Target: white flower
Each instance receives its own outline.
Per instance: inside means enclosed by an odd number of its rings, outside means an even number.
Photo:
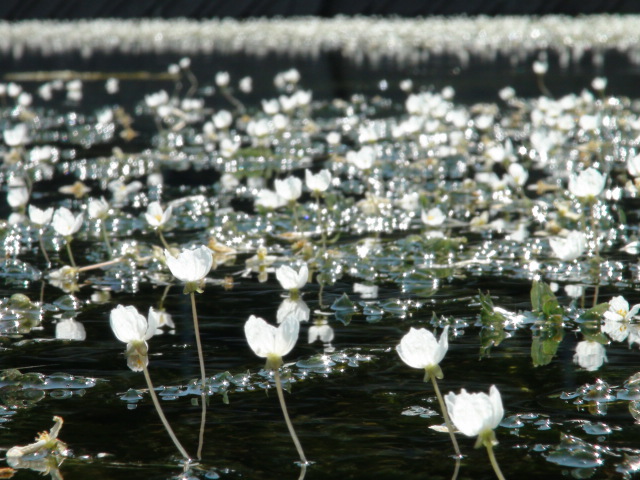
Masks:
[[[128,344],[139,342],[145,342],[152,337],[155,333],[157,326],[154,319],[147,321],[144,316],[140,314],[134,306],[127,306],[119,305],[110,312],[110,324],[113,331],[118,340]]]
[[[639,154],[632,157],[627,160],[627,170],[630,175],[634,177],[636,177],[640,176],[640,154]]]
[[[274,183],[274,187],[277,194],[286,201],[288,202],[297,200],[302,194],[302,182],[298,177],[291,176],[282,180],[276,179]]]
[[[166,326],[171,329],[175,329],[175,324],[170,314],[163,310],[157,310],[150,306],[148,317],[150,321],[154,321],[158,329]]]
[[[296,84],[298,83],[301,77],[301,76],[298,70],[294,68],[292,68],[283,72],[282,71],[282,76],[285,81],[289,83]]]
[[[173,257],[168,250],[165,250],[165,256],[167,265],[174,276],[179,280],[185,283],[185,293],[200,292],[200,285],[211,269],[213,262],[213,257],[210,249],[205,246],[200,246],[199,248],[191,250],[183,250],[177,257]]]
[[[148,349],[146,341],[150,339],[155,333],[157,329],[157,324],[155,318],[151,317],[147,320],[144,316],[139,313],[135,307],[118,305],[110,314],[110,325],[116,337],[121,341],[127,344],[127,351],[126,351],[128,366],[134,371],[142,371],[148,365]]]
[[[145,213],[145,218],[150,226],[155,229],[164,227],[171,217],[172,213],[172,206],[170,206],[165,210],[163,210],[159,202],[155,201],[149,204]]]
[[[30,141],[27,124],[16,124],[13,128],[3,130],[3,137],[4,141],[8,146],[13,147],[23,145]]]
[[[640,310],[640,304],[637,304],[630,308],[629,304],[623,296],[615,296],[609,302],[609,309],[604,313],[604,317],[609,320],[618,321],[630,321],[637,315]]]
[[[117,78],[111,77],[106,80],[105,85],[105,89],[108,94],[112,95],[118,93],[119,89],[119,81]]]
[[[348,162],[354,165],[361,170],[367,170],[372,168],[376,158],[376,154],[375,149],[371,146],[363,146],[358,152],[352,151],[347,152],[346,158]]]
[[[577,363],[580,367],[585,369],[588,371],[594,371],[600,368],[607,359],[604,345],[597,342],[585,340],[580,342],[576,345],[576,352],[573,358],[574,363]]]
[[[17,208],[25,206],[28,202],[29,198],[29,191],[24,180],[19,177],[11,177],[8,182],[8,188],[7,201],[9,205],[13,208]]]
[[[620,342],[624,341],[628,337],[630,333],[630,323],[626,321],[614,320],[607,318],[605,318],[601,328],[601,331],[609,336],[613,341]]]
[[[592,88],[597,91],[600,92],[604,91],[607,85],[607,78],[603,77],[596,77],[592,80],[591,84]]]
[[[421,220],[425,225],[433,227],[442,225],[446,219],[446,217],[442,211],[437,207],[431,209],[426,212],[423,210],[421,213]]]
[[[225,110],[220,110],[212,117],[213,123],[216,128],[220,130],[224,130],[229,128],[233,121],[233,116],[229,111]]]
[[[267,189],[261,189],[258,193],[255,200],[255,204],[256,206],[268,209],[277,209],[287,204],[286,200],[279,195],[274,191]]]
[[[57,233],[65,237],[71,236],[79,230],[83,222],[83,214],[81,213],[75,218],[71,211],[64,207],[60,207],[53,215],[52,225]]]
[[[492,384],[489,395],[483,392],[469,394],[463,388],[458,396],[452,392],[445,396],[445,400],[450,418],[459,431],[468,436],[478,436],[476,448],[482,445],[492,445],[497,443],[493,431],[499,424],[503,417],[504,413],[501,397],[497,388]]]
[[[293,318],[299,322],[305,322],[309,320],[310,316],[310,310],[307,304],[300,298],[294,299],[288,297],[283,300],[278,309],[276,316],[278,325],[288,318]]]
[[[526,184],[529,175],[527,170],[521,165],[517,163],[511,163],[508,168],[508,174],[509,178],[514,185],[518,186],[522,186]]]
[[[150,108],[157,108],[168,103],[169,101],[169,94],[164,90],[155,93],[149,94],[145,96],[145,101],[146,105]]]
[[[227,87],[229,84],[230,80],[230,76],[228,72],[224,71],[221,71],[216,73],[215,78],[215,82],[218,87],[223,88]]]
[[[108,213],[109,209],[109,204],[103,197],[99,199],[95,198],[90,198],[88,205],[88,213],[90,218],[97,219],[101,219],[105,218]]]
[[[59,322],[56,324],[55,333],[55,338],[62,340],[71,340],[84,341],[86,338],[86,332],[85,328],[82,323],[81,323],[71,318]]]
[[[571,231],[566,238],[556,237],[550,239],[549,242],[555,256],[563,261],[572,261],[581,256],[586,248],[587,242],[585,234],[579,231]]]
[[[604,190],[606,179],[599,171],[592,167],[590,167],[576,175],[572,175],[570,178],[568,187],[571,194],[579,198],[592,198],[597,196]]]
[[[308,282],[308,268],[306,264],[303,264],[297,273],[293,268],[286,265],[283,265],[278,268],[275,273],[277,278],[283,289],[291,291],[296,291],[303,287]]]
[[[333,341],[334,337],[334,332],[333,328],[324,322],[310,326],[308,333],[308,343],[312,343],[318,340],[324,343],[329,343]]]
[[[242,78],[239,82],[239,89],[244,93],[250,93],[253,89],[253,82],[251,77],[247,76]]]
[[[538,75],[543,75],[547,73],[548,69],[548,64],[546,61],[542,61],[538,60],[539,61],[534,61],[532,68],[535,74]]]
[[[328,144],[328,145],[333,146],[335,146],[334,147],[339,145],[341,141],[341,137],[340,133],[333,131],[326,134],[326,140]]]
[[[425,370],[425,382],[433,375],[437,378],[442,378],[442,373],[439,364],[444,357],[448,349],[448,326],[446,326],[441,335],[438,342],[432,332],[424,328],[416,329],[412,327],[408,333],[404,335],[396,349],[402,361],[411,367]]]
[[[332,180],[332,176],[329,170],[325,169],[322,170],[316,174],[313,174],[308,168],[305,172],[305,183],[308,189],[316,195],[327,190],[330,185]]]
[[[298,338],[300,323],[293,318],[286,318],[277,328],[267,323],[264,319],[251,315],[245,324],[244,329],[247,340],[250,347],[257,356],[267,359],[266,369],[277,369],[282,363],[282,357],[290,352],[293,348]]]
[[[29,217],[31,222],[36,225],[40,226],[44,226],[50,223],[52,219],[54,210],[53,207],[50,207],[45,210],[41,210],[33,205],[29,205],[28,210]]]

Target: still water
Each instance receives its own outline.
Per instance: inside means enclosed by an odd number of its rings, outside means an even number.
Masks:
[[[529,67],[472,65],[465,71],[444,62],[439,71],[393,65],[357,66],[328,56],[305,62],[277,56],[259,60],[217,56],[197,57],[173,79],[121,79],[117,93],[106,94],[103,81],[120,71],[163,73],[176,56],[105,57],[7,60],[6,71],[59,69],[60,62],[105,74],[98,80],[84,81],[81,98],[74,98],[67,82],[46,103],[36,93],[50,79],[21,81],[22,89],[34,95],[30,104],[5,95],[1,121],[3,131],[26,125],[25,139],[4,138],[1,179],[9,203],[3,201],[1,314],[0,449],[29,444],[59,416],[65,420],[59,436],[70,449],[46,474],[54,478],[298,478],[301,470],[277,400],[273,379],[247,345],[243,327],[251,314],[273,323],[290,301],[272,271],[280,265],[309,265],[312,275],[295,307],[304,312],[297,346],[284,358],[289,413],[310,462],[305,478],[451,478],[455,464],[448,434],[429,427],[444,424],[435,395],[421,371],[405,366],[394,349],[412,326],[440,333],[449,324],[449,349],[442,362],[441,391],[487,392],[492,384],[501,392],[505,413],[497,432],[496,456],[506,478],[626,478],[640,465],[638,434],[637,326],[632,315],[607,303],[622,295],[631,306],[639,302],[637,255],[637,168],[638,108],[630,85],[638,71],[620,64],[605,93],[592,90],[591,81],[598,72],[586,68],[549,72],[545,84],[560,100],[538,97],[539,84]],[[189,296],[163,263],[162,240],[143,215],[153,200],[174,211],[161,233],[172,249],[211,246],[216,264],[196,300],[209,392],[202,460],[186,471],[151,402],[142,373],[128,370],[123,347],[109,326],[110,311],[118,305],[134,305],[145,316],[150,307],[168,312],[174,322],[149,340],[149,370],[168,420],[187,451],[196,452],[201,416],[198,362]],[[37,229],[24,209],[26,205],[64,207],[85,217],[70,246],[80,272],[68,282],[56,280],[54,272],[70,262],[65,239],[49,225],[42,229],[42,242],[52,264],[46,262]],[[304,181],[306,171],[329,170],[334,180],[317,200],[307,188],[290,205],[260,192],[274,189],[274,180],[294,176]],[[463,455],[458,478],[495,478],[484,449],[473,449],[475,439],[457,435]],[[568,187],[570,175],[593,167],[605,179],[603,189],[586,198]],[[234,83],[250,74],[255,88],[248,94],[215,85],[214,74],[228,70]],[[576,255],[550,243],[581,232],[582,249]],[[89,200],[104,197],[110,206],[103,219],[89,218]],[[273,86],[273,76],[295,66],[301,79]],[[10,189],[28,189],[28,201],[9,206]],[[15,478],[40,478],[41,464],[17,470]],[[230,124],[207,126],[222,109],[231,112]],[[254,258],[262,246],[274,258],[257,268]],[[309,90],[313,98],[285,108],[286,100]],[[281,96],[277,113],[259,102]],[[544,301],[532,305],[533,288],[542,288]],[[509,84],[517,92],[500,100],[499,90]],[[88,190],[63,191],[79,180]],[[411,77],[414,85],[401,91],[399,81]],[[224,152],[223,138],[233,141],[232,153]],[[165,101],[148,96],[166,90]],[[112,259],[114,264],[81,270]],[[524,166],[517,177],[512,164]]]

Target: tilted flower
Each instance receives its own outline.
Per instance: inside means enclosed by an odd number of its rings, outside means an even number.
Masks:
[[[493,430],[498,426],[504,415],[504,411],[500,393],[496,387],[492,384],[489,395],[483,392],[470,394],[464,389],[457,395],[452,392],[446,395],[445,399],[449,415],[453,423],[461,433],[467,436],[479,436],[475,446],[477,448],[483,445],[490,446],[497,444]]]
[[[30,221],[34,224],[40,226],[44,226],[50,223],[52,219],[54,211],[53,207],[50,207],[45,210],[41,210],[33,205],[29,205],[28,210]]]
[[[633,319],[637,315],[640,310],[640,304],[637,304],[630,308],[629,304],[623,296],[615,296],[609,302],[609,309],[604,313],[604,317],[609,320],[622,321],[628,321]]]
[[[165,210],[163,210],[159,202],[155,201],[157,202],[152,202],[148,205],[147,210],[144,215],[149,225],[153,228],[161,228],[168,222],[172,215],[172,206],[170,206]]]
[[[83,215],[81,212],[78,216],[74,216],[70,210],[64,207],[59,207],[53,215],[52,225],[56,232],[62,236],[69,237],[76,233],[81,228],[83,221]]]
[[[148,364],[148,349],[147,342],[155,333],[157,329],[157,323],[155,318],[150,316],[148,320],[139,313],[135,307],[119,305],[110,312],[110,325],[116,337],[121,341],[127,344],[127,348],[126,353],[128,366],[134,371],[141,371],[145,369]]]
[[[95,219],[103,219],[107,216],[109,209],[109,204],[103,197],[99,199],[95,198],[90,198],[88,205],[88,213],[90,218]]]
[[[439,366],[448,349],[448,326],[446,326],[443,331],[438,342],[432,332],[424,328],[416,329],[412,327],[408,333],[403,337],[396,349],[401,359],[408,365],[413,368],[425,369],[425,381],[429,381],[431,374],[438,378],[443,378],[442,370]]]
[[[296,291],[302,288],[308,282],[308,268],[306,264],[303,264],[297,272],[292,268],[286,265],[283,265],[278,268],[275,273],[277,278],[283,289],[291,291]]]
[[[205,246],[200,246],[199,248],[191,250],[184,250],[176,257],[172,256],[168,250],[165,250],[165,256],[167,265],[174,276],[179,280],[186,283],[184,293],[190,293],[195,291],[201,292],[201,284],[211,269],[213,262],[213,257],[210,249]]]
[[[606,181],[606,177],[601,174],[597,169],[590,167],[576,175],[571,175],[568,186],[570,193],[579,198],[583,198],[587,199],[597,197],[604,189]]]
[[[291,317],[286,318],[278,327],[268,324],[264,319],[251,315],[245,324],[244,329],[248,344],[257,356],[267,359],[265,368],[272,370],[279,368],[282,364],[282,357],[290,352],[293,348],[298,338],[300,324],[295,318]]]

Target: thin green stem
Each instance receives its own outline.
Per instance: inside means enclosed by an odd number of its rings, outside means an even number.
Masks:
[[[82,272],[95,269],[102,268],[104,267],[113,265],[118,263],[124,260],[124,258],[120,257],[115,259],[114,259],[96,264],[81,267],[77,268],[77,272]]]
[[[47,268],[50,268],[51,264],[51,262],[45,247],[43,238],[42,231],[40,231],[39,236],[39,241],[40,247],[47,263]]]
[[[301,444],[296,434],[291,421],[289,417],[284,397],[280,376],[279,369],[274,369],[274,375],[277,393],[285,421],[294,444],[299,454],[302,465],[307,465],[308,462],[303,451]]]
[[[505,479],[504,475],[503,475],[495,457],[491,443],[487,443],[486,446],[489,458],[492,466],[499,480],[505,480]]]
[[[104,242],[107,249],[109,258],[113,258],[112,249],[107,233],[106,227],[106,223],[103,221],[101,221],[100,226],[101,234]]]
[[[167,284],[169,285],[166,285],[161,298],[159,302],[158,309],[159,310],[164,310],[164,302],[169,291],[172,285],[171,284]]]
[[[201,375],[201,401],[202,405],[201,422],[199,436],[199,440],[197,456],[198,460],[202,458],[202,452],[204,441],[204,431],[206,419],[206,397],[207,393],[206,388],[206,376],[204,364],[204,360],[202,346],[199,329],[198,319],[195,300],[195,292],[190,293],[195,336],[200,367]]]
[[[76,268],[76,264],[73,256],[70,244],[71,244],[71,240],[69,237],[66,242],[66,247],[67,251],[70,261],[72,267],[75,268]]]
[[[443,398],[434,374],[430,375],[432,382],[433,386],[441,408],[447,429],[449,433],[456,455],[458,459],[462,457],[462,455],[454,433],[454,429],[451,421]]]
[[[147,367],[143,365],[143,371],[147,384],[149,391],[151,397],[157,412],[164,426],[175,445],[181,454],[188,462],[191,458],[186,451],[177,438],[165,416],[163,412],[160,404],[154,389]]]
[[[165,239],[161,229],[156,230],[158,231],[159,238],[161,242],[163,245],[163,247],[169,251],[171,251],[171,250],[169,245]]]

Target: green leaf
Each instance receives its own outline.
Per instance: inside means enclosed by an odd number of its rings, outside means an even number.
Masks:
[[[609,308],[609,303],[605,302],[597,305],[588,310],[584,312],[578,317],[577,322],[583,322],[596,321],[601,320],[603,315]]]

